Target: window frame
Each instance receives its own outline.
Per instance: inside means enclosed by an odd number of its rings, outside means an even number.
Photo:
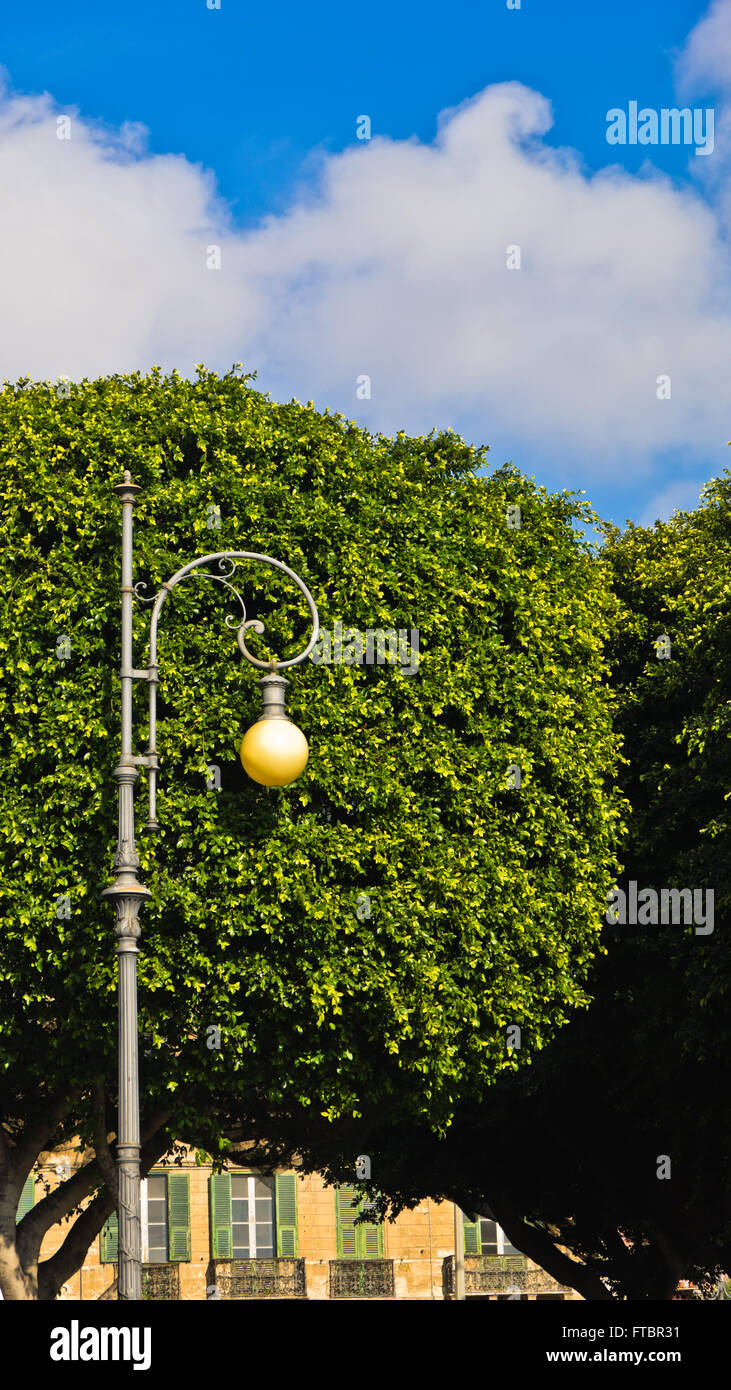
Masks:
[[[336,1227],[336,1259],[346,1261],[381,1260],[385,1259],[384,1221],[357,1222],[357,1217],[365,1210],[369,1210],[369,1200],[376,1196],[376,1193],[359,1193],[357,1184],[343,1183],[336,1185],[334,1191]],[[354,1248],[353,1252],[348,1252],[345,1248],[347,1234],[352,1234]],[[343,1212],[344,1198],[345,1193],[351,1194],[346,1213]],[[375,1250],[368,1250],[368,1243],[375,1243]]]
[[[169,1205],[170,1196],[167,1172],[152,1170],[145,1178],[141,1179],[141,1248],[143,1265],[151,1263],[157,1264],[170,1263],[170,1228]],[[150,1178],[165,1178],[164,1199],[165,1259],[150,1261],[149,1230],[149,1193],[148,1184]],[[158,1198],[152,1200],[162,1200]]]
[[[231,1181],[230,1201],[231,1205],[231,1259],[267,1259],[276,1258],[277,1252],[276,1175],[265,1174],[252,1170],[229,1170]],[[259,1254],[256,1228],[257,1224],[256,1201],[264,1199],[256,1197],[256,1181],[271,1182],[269,1201],[270,1205],[269,1228],[271,1237],[267,1245],[268,1254]],[[248,1219],[246,1223],[233,1221],[233,1201],[243,1199],[233,1197],[233,1178],[247,1178],[247,1191]],[[248,1225],[249,1238],[248,1243],[249,1255],[235,1254],[234,1226]]]
[[[141,1179],[140,1204],[140,1241],[141,1263],[159,1265],[189,1263],[192,1258],[192,1216],[189,1171],[169,1170],[165,1167],[151,1170],[146,1179]],[[165,1178],[164,1212],[165,1216],[166,1256],[164,1260],[149,1260],[149,1190],[147,1186],[148,1178]],[[109,1216],[99,1232],[99,1260],[101,1265],[118,1264],[119,1252],[118,1216],[116,1209]],[[184,1220],[180,1219],[181,1199],[184,1204]],[[171,1178],[176,1184],[176,1188],[171,1192]],[[178,1253],[182,1244],[185,1253]]]
[[[480,1217],[478,1219],[480,1229],[479,1234],[480,1246],[482,1246],[482,1221],[492,1221],[496,1229],[496,1239],[497,1249],[495,1253],[496,1257],[511,1256],[518,1256],[523,1257],[523,1253],[513,1246],[500,1224],[494,1218]],[[487,1255],[492,1252],[483,1252],[481,1248],[480,1253]],[[511,1248],[507,1250],[504,1248],[507,1243]]]

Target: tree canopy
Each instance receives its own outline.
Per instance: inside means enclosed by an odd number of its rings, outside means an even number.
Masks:
[[[160,635],[159,835],[138,838],[142,878],[154,895],[143,911],[139,965],[145,1162],[148,1168],[176,1135],[224,1157],[221,1113],[233,1115],[249,1138],[277,1141],[279,1118],[295,1112],[334,1122],[369,1111],[444,1133],[459,1103],[481,1097],[497,1078],[530,1062],[587,996],[587,977],[600,935],[600,907],[615,876],[623,804],[611,785],[617,749],[603,648],[616,611],[605,574],[580,530],[592,514],[580,497],[549,493],[509,465],[485,474],[483,452],[450,433],[386,439],[308,404],[274,404],[235,370],[220,377],[200,367],[196,381],[160,374],[109,377],[64,388],[22,380],[0,392],[0,482],[4,545],[0,689],[3,731],[0,1011],[0,1284],[6,1297],[53,1297],[114,1205],[110,1174],[116,1093],[116,969],[111,914],[97,894],[111,876],[117,802],[110,774],[118,754],[119,506],[112,489],[126,467],[143,489],[135,511],[135,574],[150,594],[182,564],[202,554],[238,548],[270,554],[296,569],[314,594],[324,628],[418,632],[418,670],[388,664],[306,662],[292,674],[289,709],[312,743],[309,765],[297,784],[272,792],[247,781],[237,759],[238,742],[261,708],[255,677],[237,652],[220,585],[191,580],[167,603]],[[261,655],[292,655],[307,625],[295,586],[261,565],[238,570],[248,614],[267,626],[250,644]],[[24,1216],[14,1245],[17,1196],[39,1153],[71,1133],[88,1145],[88,1166]],[[42,1233],[92,1192],[97,1194],[54,1258],[35,1269]],[[144,665],[148,609],[135,605],[135,665]],[[144,697],[135,690],[137,753],[145,747]],[[509,1049],[507,1028],[518,1026],[521,1048]]]
[[[731,480],[727,474],[707,485],[701,506],[650,527],[606,528],[606,545],[597,562],[606,565],[620,606],[607,646],[622,744],[619,785],[629,804],[620,886],[661,891],[704,895],[699,922],[678,911],[603,924],[603,951],[596,956],[589,983],[591,1007],[578,1012],[527,1069],[501,1079],[478,1103],[459,1106],[450,1130],[443,1138],[418,1125],[384,1126],[376,1115],[342,1137],[312,1127],[305,1162],[342,1178],[354,1143],[371,1152],[382,1210],[395,1213],[428,1195],[453,1197],[466,1209],[494,1213],[517,1246],[588,1298],[669,1299],[681,1278],[710,1291],[720,1272],[731,1269],[731,1054],[728,1009],[731,963],[729,940],[729,854],[731,631]]]

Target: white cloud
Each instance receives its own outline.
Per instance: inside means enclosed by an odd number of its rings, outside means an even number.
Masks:
[[[707,12],[690,33],[678,60],[676,74],[681,84],[689,89],[705,86],[710,90],[731,88],[731,0],[713,0]]]
[[[728,384],[731,361],[731,300],[728,263],[714,213],[698,194],[650,171],[636,178],[614,167],[589,177],[572,151],[555,151],[541,141],[553,119],[546,99],[516,82],[490,87],[442,117],[434,144],[379,138],[320,160],[319,181],[299,194],[289,212],[247,232],[234,227],[208,173],[179,156],[149,156],[137,125],[115,136],[72,113],[72,139],[58,141],[52,98],[5,95],[0,105],[2,376],[77,377],[159,365],[190,371],[197,360],[221,367],[241,359],[275,395],[314,399],[379,428],[421,430],[469,419],[472,433],[532,445],[620,476],[669,446],[713,450],[729,436]],[[221,244],[222,270],[206,270],[206,246]],[[356,377],[371,376],[372,401],[356,400]],[[522,269],[506,269],[506,247],[521,245]],[[671,400],[656,399],[659,375],[671,376]]]
[[[678,481],[670,484],[659,492],[644,508],[638,524],[652,527],[656,521],[668,521],[675,511],[694,511],[701,503],[701,487],[698,483]]]
[[[160,360],[190,363],[200,359],[201,336],[206,350],[213,351],[217,325],[224,341],[235,337],[245,303],[245,286],[239,285],[235,304],[223,283],[205,269],[205,246],[225,229],[224,209],[216,206],[212,177],[181,157],[145,155],[142,128],[130,125],[118,133],[96,128],[71,111],[70,139],[57,139],[57,109],[49,96],[4,96],[0,100],[0,297],[3,308],[0,373],[11,379],[25,373],[44,380],[63,373],[72,378],[145,366]]]
[[[705,106],[710,94],[715,112],[715,156],[698,160],[700,167],[692,171],[714,203],[719,221],[728,237],[731,233],[731,60],[731,0],[713,0],[707,12],[690,33],[675,65],[675,75],[678,88],[684,100],[702,100]]]

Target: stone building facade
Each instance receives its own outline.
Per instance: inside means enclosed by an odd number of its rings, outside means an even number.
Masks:
[[[355,1188],[327,1186],[318,1175],[303,1175],[291,1170],[268,1175],[239,1167],[214,1176],[210,1165],[197,1163],[195,1152],[186,1149],[182,1164],[158,1165],[143,1184],[143,1248],[145,1297],[163,1300],[251,1298],[440,1300],[454,1296],[455,1211],[452,1203],[426,1199],[391,1223],[358,1223],[359,1197]],[[464,1218],[466,1294],[468,1298],[578,1298],[573,1290],[557,1285],[546,1273],[514,1249],[495,1222],[484,1219],[475,1223]],[[117,1217],[111,1218],[88,1252],[82,1269],[63,1287],[61,1298],[88,1300],[116,1297]],[[20,1213],[68,1175],[79,1159],[73,1147],[45,1156],[23,1192]],[[60,1224],[47,1233],[40,1255],[46,1257],[59,1247],[68,1228]]]

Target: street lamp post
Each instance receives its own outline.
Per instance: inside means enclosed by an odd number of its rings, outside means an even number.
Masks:
[[[464,1218],[462,1210],[454,1202],[454,1240],[455,1246],[454,1269],[454,1278],[455,1300],[464,1301],[466,1297],[465,1288],[465,1263]]]
[[[245,660],[268,673],[259,681],[263,691],[263,716],[247,732],[241,746],[241,761],[248,774],[262,785],[283,786],[296,779],[306,765],[308,750],[306,738],[287,717],[285,702],[286,679],[278,672],[303,661],[315,645],[319,629],[317,609],[308,588],[292,569],[272,557],[244,551],[226,551],[203,556],[180,569],[148,600],[138,591],[146,585],[133,582],[133,508],[140,489],[127,470],[115,489],[122,506],[121,627],[121,742],[119,762],[113,773],[118,789],[118,839],[113,864],[116,875],[114,883],[103,890],[102,897],[113,902],[116,910],[115,932],[119,966],[119,1076],[117,1158],[119,1224],[118,1228],[119,1300],[141,1300],[140,1145],[138,1049],[137,969],[140,907],[153,895],[138,878],[140,863],[135,844],[134,791],[141,767],[148,769],[149,813],[145,829],[157,829],[156,799],[158,760],[156,745],[157,688],[158,683],[157,636],[160,613],[171,591],[189,577],[205,578],[223,585],[237,597],[243,615],[227,625],[237,624],[237,642]],[[231,581],[240,560],[258,561],[282,571],[295,582],[307,600],[313,631],[306,648],[297,656],[283,662],[258,660],[246,648],[245,635],[250,628],[261,634],[265,628],[259,620],[247,618],[243,598]],[[133,598],[152,603],[148,666],[140,670],[133,667],[132,632]],[[149,739],[146,754],[136,756],[133,751],[133,680],[147,680],[149,692]],[[208,573],[206,567],[217,562],[221,573]]]

